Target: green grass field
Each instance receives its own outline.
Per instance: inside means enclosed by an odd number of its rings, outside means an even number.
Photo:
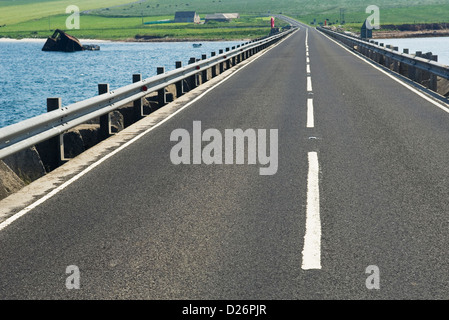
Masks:
[[[358,29],[369,14],[365,13],[365,8],[374,3],[370,0],[184,0],[144,0],[140,1],[124,0],[80,0],[76,1],[68,0],[0,0],[0,37],[24,38],[29,37],[46,38],[55,28],[66,29],[65,21],[68,16],[65,12],[67,5],[78,5],[81,11],[81,30],[70,30],[71,34],[80,38],[90,38],[120,40],[133,38],[137,35],[176,38],[207,39],[234,39],[253,38],[268,34],[269,30],[269,21],[259,16],[271,13],[283,13],[306,23],[313,21],[322,22],[327,18],[333,24],[340,24],[340,9],[345,9],[345,19],[348,28]],[[381,24],[449,22],[449,4],[447,0],[377,0],[376,4],[380,9]],[[143,25],[142,21],[146,22],[174,18],[175,11],[197,11],[203,18],[207,13],[226,12],[239,12],[242,18],[230,23],[216,23],[203,25],[185,24],[171,24]]]
[[[431,5],[408,7],[400,7],[384,9],[380,11],[380,21],[381,25],[392,24],[404,24],[427,23],[434,23],[449,22],[449,3],[441,5]],[[315,18],[317,22],[323,22],[326,18],[332,24],[341,24],[340,17],[340,11],[335,10],[324,14],[313,14],[296,17],[307,23],[311,23]],[[346,27],[349,29],[353,28],[359,30],[365,19],[370,14],[366,14],[365,11],[345,11],[345,17]]]
[[[258,18],[247,16],[242,16],[241,19],[228,23],[214,23],[201,25],[190,23],[178,23],[147,25],[142,24],[142,17],[105,17],[93,15],[81,15],[80,30],[69,30],[70,35],[83,39],[128,40],[133,38],[137,35],[179,39],[192,39],[216,40],[249,39],[255,38],[267,35],[270,31],[270,23],[269,18]],[[49,36],[54,29],[65,29],[67,15],[59,15],[48,18],[44,18],[31,21],[23,22],[13,25],[0,28],[0,37],[25,38],[45,38]],[[160,16],[156,17],[143,17],[144,22],[168,19],[172,19],[172,16]],[[287,25],[284,22],[280,25]]]
[[[323,17],[327,15],[339,15],[340,8],[344,8],[348,14],[354,14],[358,16],[358,20],[363,19],[366,15],[364,11],[367,6],[375,4],[381,9],[381,14],[391,15],[395,18],[401,18],[402,12],[395,12],[394,9],[403,8],[410,14],[422,17],[429,20],[434,14],[438,14],[437,9],[435,12],[435,5],[448,5],[448,0],[377,0],[373,2],[372,0],[187,0],[183,1],[177,0],[147,0],[142,3],[113,8],[105,8],[93,11],[94,13],[109,16],[115,16],[166,15],[173,14],[177,11],[188,11],[193,10],[199,13],[234,12],[256,15],[271,13],[284,13],[284,14],[307,18],[311,16]],[[423,7],[429,7],[429,10],[421,11]]]
[[[88,0],[46,0],[42,1],[36,0],[0,0],[0,25],[10,25],[22,22],[65,13],[66,8],[70,5],[75,5],[79,7],[81,11],[90,10],[111,6],[127,4],[133,1],[127,0],[94,0],[96,1]]]

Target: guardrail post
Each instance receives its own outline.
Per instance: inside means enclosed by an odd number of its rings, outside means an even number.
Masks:
[[[133,103],[134,117],[133,121],[136,122],[140,120],[144,115],[142,99],[143,98],[136,100]],[[142,75],[140,74],[133,74],[132,78],[132,82],[135,83],[142,81]]]
[[[416,67],[412,66],[408,66],[408,72],[407,76],[410,80],[415,81],[416,81]]]
[[[423,73],[421,69],[417,68],[415,68],[415,76],[414,81],[419,82],[417,83],[422,84],[423,77]],[[416,57],[421,57],[423,56],[422,51],[417,51],[415,54]]]
[[[422,73],[422,83],[425,87],[430,88],[430,82],[431,74],[429,71],[425,70],[423,70]],[[430,52],[428,52],[423,55],[423,58],[430,60],[432,56],[432,53]]]
[[[208,77],[207,73],[208,73],[207,69],[205,69],[201,71],[201,80],[202,78],[201,84],[203,84],[208,81]],[[207,55],[206,54],[202,54],[202,58],[200,59],[205,60],[207,59]]]
[[[165,105],[166,105],[167,101],[166,100],[165,88],[161,88],[163,89],[158,90],[158,108],[160,108]],[[165,67],[157,67],[157,75],[159,75],[165,73]]]
[[[430,74],[429,89],[433,91],[438,92],[438,77],[434,74],[432,73]],[[438,55],[431,55],[430,60],[438,62]]]
[[[41,158],[41,160],[47,172],[54,170],[62,164],[62,160],[64,157],[63,138],[63,134],[62,134],[40,143],[35,146]],[[61,98],[47,98],[47,113],[61,108],[62,104]]]
[[[231,59],[229,58],[227,58],[226,63],[226,70],[230,68],[231,66]],[[229,46],[227,49],[226,47],[226,52],[229,52],[230,50]]]
[[[217,65],[216,65],[212,67],[211,70],[211,77],[214,78],[217,76]],[[216,56],[216,52],[211,52],[211,57],[215,57]]]
[[[391,66],[391,60],[389,56],[387,55],[385,55],[384,67],[385,65],[387,68],[391,70],[392,69]],[[386,45],[387,50],[388,49],[391,49],[391,45]]]
[[[396,59],[394,59],[393,62],[393,70],[398,73],[399,73],[399,67],[400,69],[399,61]],[[394,52],[395,51],[397,51],[400,49],[397,47],[393,47]]]
[[[102,140],[108,138],[111,134],[110,117],[110,113],[100,116],[100,139]],[[110,91],[109,86],[109,84],[98,84],[98,94],[100,95],[108,93]]]
[[[183,95],[184,94],[183,81],[181,80],[175,84],[176,88],[176,94],[177,98]],[[180,61],[176,61],[175,64],[175,68],[177,69],[182,68],[182,62]]]
[[[224,64],[225,63],[221,62],[219,64],[219,74],[223,73],[224,71]],[[223,54],[224,52],[223,48],[222,50],[221,48],[219,51],[219,54]]]
[[[240,52],[237,56],[237,64],[238,64],[243,61],[242,49],[240,49]],[[239,44],[237,47],[237,49],[241,47]]]
[[[190,76],[188,82],[189,90],[192,90],[197,87],[197,74]],[[195,63],[197,58],[191,57],[188,63],[191,64]]]
[[[384,65],[384,62],[385,58],[384,54],[379,52],[377,55],[377,60],[378,60],[377,62],[382,65]]]
[[[399,69],[399,73],[404,76],[408,76],[409,72],[409,66],[407,64],[400,62]],[[404,48],[403,51],[404,54],[409,54],[409,49]]]

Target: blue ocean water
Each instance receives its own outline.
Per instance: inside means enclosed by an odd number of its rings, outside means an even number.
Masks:
[[[91,51],[70,53],[52,52],[41,52],[44,42],[6,41],[1,40],[0,45],[0,128],[46,112],[46,98],[51,97],[61,97],[63,105],[68,105],[97,95],[97,83],[109,83],[111,90],[132,83],[132,74],[140,73],[145,78],[155,75],[157,67],[164,67],[167,71],[175,69],[175,61],[181,61],[185,66],[191,57],[200,58],[203,53],[209,57],[211,52],[241,44],[243,42],[202,42],[202,48],[193,48],[191,42],[148,43],[83,41],[83,44],[97,44],[101,46],[101,51]],[[427,52],[431,51],[439,56],[439,62],[449,66],[449,37],[436,37],[434,38],[378,39],[375,40],[402,48],[409,48],[411,53],[418,51]]]
[[[422,51],[424,53],[431,52],[434,54],[438,55],[438,62],[443,63],[441,64],[449,65],[449,37],[432,37],[426,38],[420,37],[422,38],[414,38],[392,39],[375,39],[375,41],[389,45],[388,44],[399,47],[399,51],[402,52],[404,48],[408,48],[411,55],[418,51]]]
[[[53,52],[45,52],[41,51],[44,42],[10,41],[0,41],[0,127],[4,127],[46,112],[46,98],[51,97],[61,97],[63,106],[98,95],[98,83],[109,83],[111,90],[132,83],[132,75],[140,73],[145,78],[156,75],[156,67],[165,67],[166,71],[175,69],[175,61],[181,61],[186,66],[190,57],[201,58],[202,53],[210,57],[211,52],[244,43],[242,42],[202,42],[202,48],[193,48],[192,42],[147,43],[82,41],[83,44],[97,44],[101,46],[101,51],[88,51],[71,53]]]

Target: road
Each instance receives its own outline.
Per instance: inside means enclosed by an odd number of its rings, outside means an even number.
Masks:
[[[0,299],[213,299],[309,300],[315,299],[449,299],[449,238],[447,234],[449,227],[449,114],[314,30],[302,26],[300,30],[184,110],[120,152],[116,154],[10,225],[0,231]],[[202,130],[215,129],[224,135],[227,129],[278,129],[278,161],[276,174],[260,175],[260,164],[173,164],[170,154],[176,143],[169,138],[177,128],[193,132],[194,121],[201,121]],[[80,274],[80,290],[67,290],[67,266],[78,266]]]

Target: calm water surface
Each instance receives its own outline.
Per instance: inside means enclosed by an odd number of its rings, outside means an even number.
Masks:
[[[181,61],[186,66],[190,57],[201,58],[202,53],[210,57],[211,52],[244,43],[242,42],[202,42],[202,48],[194,48],[190,42],[166,43],[135,43],[82,41],[83,44],[97,44],[101,46],[101,51],[92,51],[69,53],[41,51],[44,41],[38,42],[14,41],[0,41],[0,128],[46,112],[46,98],[51,97],[61,97],[63,106],[95,96],[98,92],[97,83],[109,83],[111,90],[132,83],[132,75],[140,73],[145,78],[155,75],[157,67],[165,67],[166,71],[175,69],[175,61]]]
[[[377,39],[374,41],[378,41],[381,43],[390,44],[399,47],[400,53],[405,48],[409,49],[410,54],[413,54],[417,51],[422,51],[423,53],[430,52],[434,54],[438,55],[438,62],[443,63],[441,64],[449,65],[449,37],[432,37],[430,38],[415,38],[393,39]]]
[[[202,48],[194,49],[191,42],[169,43],[135,43],[83,41],[83,44],[98,44],[102,47],[100,51],[71,53],[45,52],[40,51],[44,42],[0,41],[0,128],[46,112],[46,97],[61,97],[63,106],[92,97],[97,95],[97,83],[109,83],[112,90],[128,84],[132,82],[132,74],[140,73],[144,78],[156,75],[156,67],[163,66],[168,71],[174,69],[175,61],[182,61],[185,66],[191,57],[200,58],[203,53],[209,55],[213,51],[217,51],[243,42],[203,42]],[[449,65],[449,37],[437,37],[433,38],[375,39],[381,42],[399,47],[402,52],[403,47],[410,49],[410,54],[417,51],[430,52],[439,56],[439,62]]]

